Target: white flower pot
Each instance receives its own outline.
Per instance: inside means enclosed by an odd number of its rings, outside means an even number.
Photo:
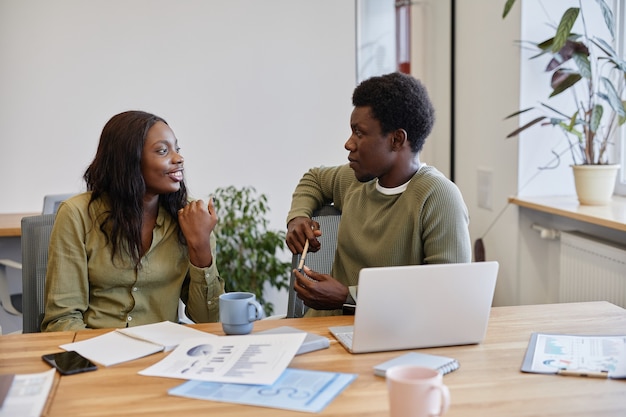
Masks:
[[[583,205],[605,205],[609,203],[613,194],[617,173],[620,167],[619,163],[612,165],[572,165],[574,176],[576,190],[579,202]]]

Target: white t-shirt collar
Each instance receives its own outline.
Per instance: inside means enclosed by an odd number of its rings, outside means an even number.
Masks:
[[[392,188],[388,188],[384,187],[379,184],[378,178],[376,178],[376,188],[381,194],[388,195],[395,195],[403,193],[406,190],[411,179],[405,183],[396,187]],[[415,172],[417,173],[425,164],[423,163],[417,168],[419,169]]]

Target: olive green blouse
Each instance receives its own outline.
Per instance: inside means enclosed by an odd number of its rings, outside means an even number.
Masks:
[[[87,328],[117,328],[135,326],[167,320],[177,322],[179,299],[186,303],[186,314],[195,322],[219,322],[219,295],[224,292],[224,281],[220,278],[215,261],[215,237],[211,237],[214,264],[205,268],[197,268],[190,263],[187,248],[179,242],[177,224],[163,208],[159,209],[151,246],[141,259],[139,267],[135,267],[129,255],[123,250],[111,262],[111,247],[97,221],[108,209],[100,199],[89,206],[91,192],[87,192],[68,199],[60,205],[51,234],[46,280],[45,316],[41,327],[43,331],[77,330]]]

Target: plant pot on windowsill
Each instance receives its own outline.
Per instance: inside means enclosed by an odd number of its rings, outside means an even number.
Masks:
[[[605,205],[610,203],[614,190],[617,173],[620,167],[620,164],[609,164],[605,165],[572,165],[577,196],[581,205]]]
[[[546,59],[545,73],[552,89],[547,102],[515,112],[506,118],[510,118],[527,112],[538,114],[506,137],[513,137],[534,126],[558,127],[565,135],[572,158],[579,204],[602,205],[610,203],[619,166],[607,163],[616,157],[610,149],[617,140],[621,128],[626,122],[626,62],[614,48],[616,43],[615,36],[623,36],[616,28],[613,11],[606,0],[578,1],[578,7],[568,7],[569,2],[550,2],[554,4],[565,3],[555,7],[558,15],[548,18],[552,22],[559,22],[552,37],[540,42],[523,41],[522,45],[537,51],[529,59]],[[595,173],[596,178],[589,180],[580,180],[580,171]],[[506,0],[503,17],[507,15],[517,0]],[[565,97],[560,95],[569,92],[572,100],[568,103]],[[557,95],[562,99],[557,102],[548,102]],[[604,17],[596,22],[595,15]],[[587,195],[585,189],[589,189],[593,194]],[[597,177],[606,177],[606,183]]]

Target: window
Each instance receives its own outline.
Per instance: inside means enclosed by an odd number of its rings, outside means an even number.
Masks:
[[[519,180],[518,184],[520,195],[562,195],[574,193],[573,175],[571,175],[569,147],[564,134],[557,128],[534,128],[522,133],[519,138],[519,160],[525,162],[519,166]],[[522,31],[521,38],[539,42],[554,34],[554,28],[559,22],[554,20],[560,17],[567,7],[579,7],[579,0],[562,0],[558,2],[540,0],[522,1]],[[550,91],[549,78],[536,76],[544,70],[547,61],[540,58],[531,60],[530,57],[536,54],[535,50],[521,48],[521,85],[520,108],[534,107],[540,102],[544,102]],[[622,128],[619,136],[615,140],[615,145],[610,149],[612,153],[609,161],[621,163],[621,170],[618,176],[618,183],[615,190],[616,194],[626,195],[626,128]],[[617,27],[615,48],[623,58],[626,51],[626,0],[604,0],[614,12]],[[604,25],[601,13],[596,11],[597,7],[595,0],[582,0],[582,6],[593,10],[585,13],[587,25]],[[551,99],[549,103],[556,108],[568,109],[572,97],[557,96]],[[520,115],[520,126],[530,121],[536,114]],[[553,156],[560,155],[560,161]]]
[[[396,46],[395,23],[395,0],[356,0],[356,7],[357,18],[356,25],[357,34],[356,39],[357,77],[357,84],[368,78],[396,71]]]
[[[621,164],[620,171],[618,175],[615,193],[621,195],[626,195],[626,124],[622,127],[615,149],[615,156],[614,160]],[[617,36],[618,44],[616,45],[616,49],[623,60],[626,55],[626,0],[614,0],[615,4],[615,14],[617,22]]]
[[[356,0],[357,26],[357,48],[356,52],[357,60],[357,83],[373,76],[399,71],[410,74],[411,51],[411,7],[412,3],[408,0]]]

